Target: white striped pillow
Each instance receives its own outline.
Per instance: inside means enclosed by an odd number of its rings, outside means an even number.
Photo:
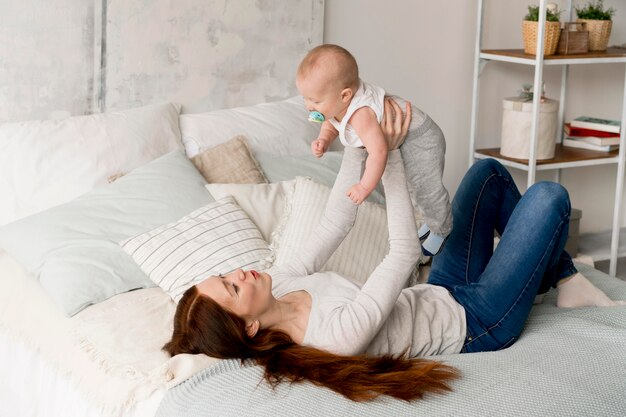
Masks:
[[[211,275],[225,274],[238,268],[259,269],[259,262],[270,254],[267,244],[254,224],[247,215],[236,203],[230,196],[208,204],[175,222],[164,225],[119,243],[150,278],[177,302],[181,297],[185,290]]]
[[[381,206],[368,202],[364,202],[358,211],[354,226],[323,269],[336,272],[343,276],[363,284],[386,255],[389,249],[386,210]],[[282,231],[275,238],[271,245],[273,251],[274,265],[282,265],[293,257],[298,248],[310,234],[319,221],[324,211],[330,192],[329,188],[304,177],[297,177],[296,183],[291,195],[287,195],[288,202]]]

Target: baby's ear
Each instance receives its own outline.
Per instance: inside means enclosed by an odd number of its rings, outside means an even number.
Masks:
[[[353,92],[351,88],[347,87],[342,90],[341,95],[342,100],[344,103],[350,101],[353,96]]]

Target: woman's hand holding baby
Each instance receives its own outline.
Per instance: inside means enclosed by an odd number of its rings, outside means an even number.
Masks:
[[[395,100],[390,97],[386,97],[384,104],[384,114],[380,124],[388,145],[388,149],[391,150],[399,148],[402,144],[408,131],[412,115],[411,102],[406,102],[406,111],[403,116],[402,110]]]

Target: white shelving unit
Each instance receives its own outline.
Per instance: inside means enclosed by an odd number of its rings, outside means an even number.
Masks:
[[[603,232],[584,235],[581,235],[579,239],[579,248],[580,252],[591,257],[594,262],[609,260],[610,258],[610,253],[608,250],[608,243],[611,239],[611,231],[607,231]],[[621,228],[620,232],[618,252],[618,257],[626,256],[626,228]]]
[[[540,6],[538,29],[537,56],[528,55],[521,49],[482,50],[484,0],[478,0],[477,29],[475,48],[474,74],[470,136],[470,166],[476,159],[493,158],[507,166],[522,170],[527,172],[527,186],[530,187],[535,181],[536,171],[555,170],[557,182],[561,180],[561,169],[587,166],[611,164],[616,165],[616,182],[613,218],[611,232],[610,252],[608,256],[596,255],[596,259],[610,259],[609,275],[616,275],[621,220],[626,154],[626,50],[609,48],[606,52],[572,55],[555,55],[544,57],[544,32],[546,17],[545,13],[547,0],[540,0]],[[554,159],[537,161],[536,150],[538,135],[538,122],[540,95],[535,93],[533,100],[530,155],[528,160],[515,159],[502,156],[498,148],[476,149],[477,127],[479,104],[479,85],[482,68],[490,62],[506,62],[534,67],[534,76],[533,91],[540,91],[543,84],[543,66],[558,66],[562,67],[560,102],[558,117],[558,129],[556,141],[556,153]],[[607,152],[598,152],[567,147],[563,147],[560,143],[561,134],[564,118],[568,74],[570,65],[584,65],[587,64],[623,64],[625,69],[625,80],[622,105],[620,146],[619,151]],[[568,9],[564,13],[571,21],[572,13],[572,1],[568,0]]]

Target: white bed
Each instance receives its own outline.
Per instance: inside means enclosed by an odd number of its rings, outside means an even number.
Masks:
[[[167,389],[214,362],[212,358],[187,356],[170,359],[159,349],[171,333],[170,323],[175,305],[169,296],[158,287],[135,290],[108,297],[68,317],[46,291],[55,291],[40,284],[38,273],[29,272],[13,257],[0,248],[0,275],[5,289],[0,295],[0,401],[5,415],[34,416],[153,416]],[[270,165],[274,156],[307,153],[309,134],[315,134],[316,126],[306,123],[306,112],[298,98],[272,104],[179,116],[179,106],[167,103],[99,115],[74,117],[64,120],[41,120],[0,125],[0,192],[11,197],[0,206],[0,225],[7,224],[67,203],[94,189],[109,187],[109,182],[176,149],[186,149],[189,156],[227,141],[237,135],[246,135],[250,147],[264,154]],[[322,182],[331,185],[339,160],[336,156],[329,167],[322,163],[320,170],[309,162]],[[129,322],[124,319],[127,313],[140,318],[140,322]],[[272,120],[279,114],[287,121],[278,125]],[[279,167],[273,175],[284,176]],[[298,164],[286,168],[290,173]],[[181,137],[180,124],[186,134]],[[301,138],[293,141],[292,133]]]
[[[3,333],[0,336],[0,355],[6,359],[10,359],[10,367],[8,362],[3,362],[2,370],[1,401],[3,405],[3,414],[9,416],[70,416],[99,417],[106,413],[99,407],[94,405],[75,387],[75,382],[48,363],[42,354],[35,351],[20,340]],[[125,410],[123,415],[130,417],[154,416],[164,394],[164,389],[156,391],[150,396],[136,405]]]
[[[464,379],[454,385],[454,393],[408,404],[385,399],[370,405],[354,404],[326,390],[311,386],[283,387],[274,393],[259,381],[259,369],[197,355],[180,355],[170,359],[159,349],[170,335],[174,302],[167,292],[154,285],[117,243],[122,240],[176,221],[193,210],[230,195],[255,225],[268,256],[257,260],[264,265],[285,260],[316,222],[342,155],[333,151],[320,161],[308,156],[310,142],[318,129],[306,121],[306,113],[298,98],[270,104],[181,116],[176,106],[164,104],[105,115],[87,116],[54,122],[33,122],[0,125],[0,193],[11,197],[0,208],[0,308],[0,400],[3,415],[41,416],[268,415],[280,410],[286,414],[319,415],[320,409],[329,414],[476,415],[476,409],[467,406],[481,399],[481,415],[534,415],[542,410],[551,415],[626,415],[626,307],[613,307],[606,313],[591,308],[588,313],[553,309],[551,297],[534,311],[527,331],[513,349],[493,353],[454,355],[443,358],[464,371]],[[355,229],[327,266],[359,280],[386,252],[386,228],[380,193],[360,211]],[[244,135],[258,167],[270,184],[228,184],[207,186],[188,158],[227,142],[236,135]],[[59,253],[106,240],[111,257],[90,257],[88,270],[69,268]],[[626,299],[626,283],[589,269],[596,283],[614,297]],[[553,402],[538,406],[525,396],[539,393]],[[62,235],[49,237],[43,232],[60,231],[75,239],[72,247]],[[220,164],[227,164],[229,155],[221,155]],[[87,227],[81,217],[93,215]],[[541,358],[559,357],[563,361],[546,361]],[[577,395],[574,401],[558,393]],[[223,395],[238,388],[237,396]],[[558,331],[560,320],[565,324],[564,332]],[[576,372],[585,372],[577,381]]]

